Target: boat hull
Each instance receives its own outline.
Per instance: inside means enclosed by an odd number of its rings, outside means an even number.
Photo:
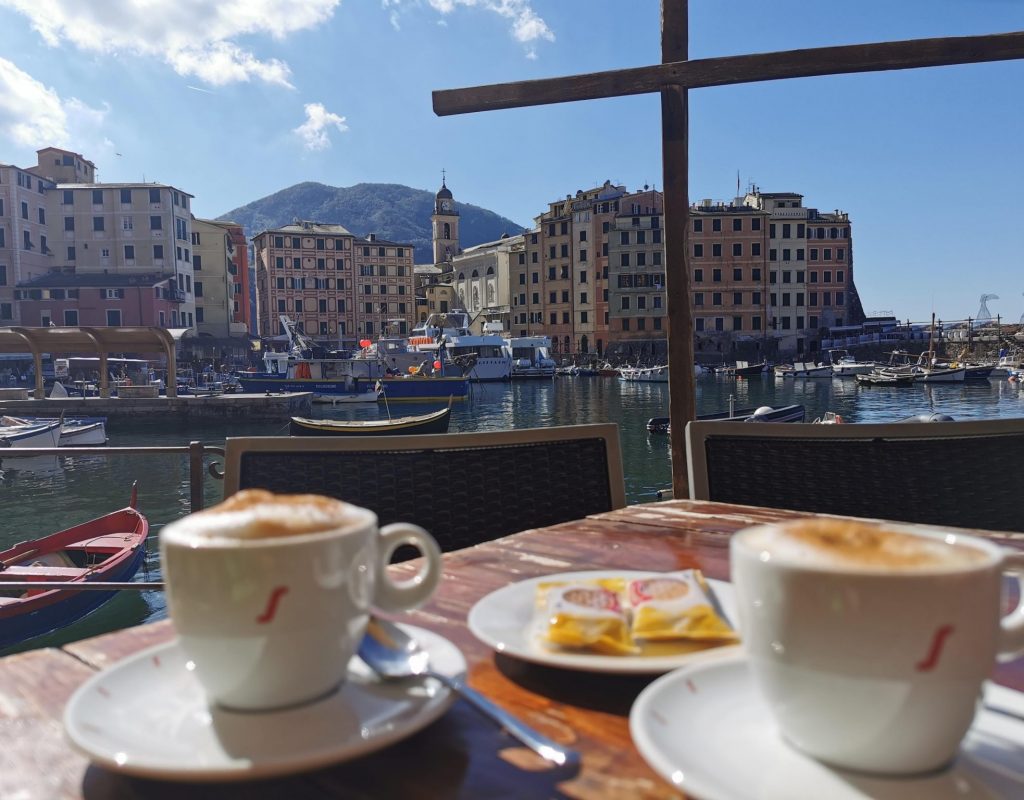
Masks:
[[[450,423],[450,408],[431,414],[370,422],[349,422],[334,420],[319,420],[296,417],[291,417],[289,433],[294,436],[363,436],[441,434],[448,432]]]
[[[13,565],[0,573],[0,593],[3,589],[4,578],[11,580],[29,580],[32,570],[40,569],[39,579],[71,579],[66,573],[77,571],[37,567],[30,562],[56,552],[81,552],[85,559],[101,556],[105,559],[94,568],[77,570],[82,575],[74,577],[73,581],[90,582],[94,581],[113,582],[131,581],[145,559],[145,540],[148,533],[148,521],[132,508],[127,508],[38,540],[20,543],[0,554],[0,559]],[[58,590],[42,590],[37,593],[15,598],[0,596],[0,649],[55,631],[81,619],[99,608],[114,596],[117,592]]]
[[[60,435],[60,423],[57,419],[53,421],[46,423],[13,426],[0,428],[0,448],[9,448],[13,449],[26,448],[58,448]]]

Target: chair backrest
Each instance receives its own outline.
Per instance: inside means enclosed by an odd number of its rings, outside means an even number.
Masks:
[[[225,497],[243,488],[262,488],[281,493],[309,492],[337,497],[375,511],[382,525],[398,521],[415,522],[430,531],[444,551],[466,547],[526,529],[550,525],[625,506],[625,497],[618,429],[613,423],[483,433],[361,437],[259,437],[227,438],[225,450]]]
[[[720,422],[689,422],[686,433],[691,498],[787,509],[994,530],[1024,531],[1021,503],[1024,492],[1024,471],[1020,467],[1019,454],[1024,451],[1024,418],[963,422],[818,425],[767,424]]]

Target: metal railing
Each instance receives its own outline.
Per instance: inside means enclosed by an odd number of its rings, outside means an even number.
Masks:
[[[52,456],[101,455],[151,456],[161,454],[181,454],[188,456],[190,493],[190,511],[194,512],[204,509],[204,489],[205,471],[216,480],[223,480],[224,474],[222,469],[225,452],[223,447],[206,445],[198,441],[191,441],[188,445],[174,446],[137,446],[112,447],[106,446],[42,448],[22,448],[0,449],[0,457],[15,458],[26,456]],[[204,461],[207,455],[222,459],[220,464],[212,462],[204,467]]]

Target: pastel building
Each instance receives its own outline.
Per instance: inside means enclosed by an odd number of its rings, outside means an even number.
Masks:
[[[18,284],[35,279],[45,274],[54,266],[55,258],[50,227],[51,216],[48,204],[54,182],[17,166],[0,163],[0,326],[24,324],[16,293]]]
[[[170,277],[160,273],[135,273],[127,274],[79,273],[72,271],[53,270],[20,283],[16,291],[21,312],[21,324],[27,326],[147,326],[174,327],[170,322],[179,309],[177,290]]]
[[[260,232],[253,239],[255,261],[258,325],[260,336],[271,337],[284,333],[279,317],[288,316],[308,335],[319,342],[336,346],[351,346],[363,338],[371,338],[389,330],[405,334],[411,329],[416,310],[413,288],[413,249],[411,245],[382,240],[373,233],[361,239],[340,225],[298,220],[295,224]]]
[[[248,273],[247,243],[241,226],[236,222],[192,218],[192,264],[194,277],[193,286],[196,308],[196,328],[199,338],[220,339],[245,338],[249,332]]]

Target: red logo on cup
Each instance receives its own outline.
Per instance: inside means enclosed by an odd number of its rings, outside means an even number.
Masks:
[[[952,625],[944,625],[939,628],[933,636],[930,649],[925,659],[915,665],[917,671],[922,672],[930,671],[937,665],[941,655],[945,640],[953,633],[954,629]]]
[[[284,586],[278,586],[272,590],[265,609],[261,615],[256,618],[256,622],[260,624],[265,624],[271,622],[276,614],[277,608],[281,597],[288,592],[288,587]]]

